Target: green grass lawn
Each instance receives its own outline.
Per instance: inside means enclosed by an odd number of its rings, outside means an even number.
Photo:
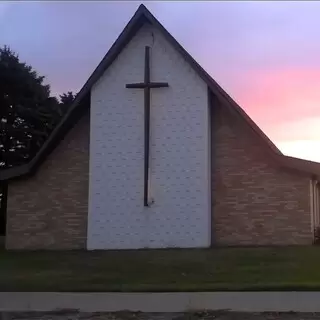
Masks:
[[[288,247],[286,248],[238,248],[198,250],[151,250],[129,251],[71,252],[0,252],[0,291],[159,291],[200,291],[235,290],[320,290],[320,247]]]

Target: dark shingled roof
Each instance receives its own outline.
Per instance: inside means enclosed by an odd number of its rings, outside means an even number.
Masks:
[[[122,50],[144,24],[148,23],[159,30],[166,39],[185,59],[206,83],[214,96],[227,108],[232,112],[244,119],[252,130],[266,147],[281,166],[287,167],[311,174],[320,174],[320,163],[317,163],[300,159],[284,156],[280,151],[244,111],[211,77],[190,55],[161,24],[150,12],[145,6],[141,4],[138,9],[107,53],[77,95],[74,102],[50,136],[35,156],[29,163],[16,167],[0,171],[0,180],[7,180],[17,178],[27,177],[33,174],[64,137],[67,133],[90,106],[90,92],[93,85],[113,62]]]

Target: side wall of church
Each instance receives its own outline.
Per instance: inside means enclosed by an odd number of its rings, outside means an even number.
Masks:
[[[212,204],[213,222],[213,244],[238,246],[249,245],[304,245],[313,243],[313,234],[311,218],[310,176],[282,168],[272,159],[266,147],[244,120],[230,113],[224,106],[215,104],[212,107],[212,146],[214,157],[212,161],[212,172],[213,200]]]
[[[22,249],[26,250],[43,249],[61,250],[66,249],[84,249],[86,245],[88,202],[89,142],[89,113],[75,125],[39,168],[35,175],[27,179],[9,182],[7,217],[6,248],[11,250]]]

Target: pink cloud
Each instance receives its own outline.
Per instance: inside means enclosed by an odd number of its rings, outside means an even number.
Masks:
[[[269,131],[274,131],[275,128],[287,122],[293,122],[300,119],[320,116],[320,68],[316,69],[289,69],[275,69],[252,71],[246,73],[239,77],[233,91],[233,95],[237,101],[255,121]]]
[[[273,69],[263,70],[263,69],[247,72],[239,78],[234,91],[234,96],[237,101],[263,130],[279,147],[286,154],[303,158],[320,161],[320,151],[318,152],[319,147],[320,135],[320,68],[285,68],[277,69]]]
[[[302,117],[320,116],[320,68],[316,69],[285,69],[279,70],[273,69],[248,72],[240,78],[235,94],[237,101],[251,114],[253,114],[265,123],[269,125],[285,121],[299,119]]]

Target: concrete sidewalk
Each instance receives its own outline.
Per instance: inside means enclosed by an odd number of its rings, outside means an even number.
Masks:
[[[232,311],[261,312],[268,311],[286,312],[290,311],[299,312],[320,312],[320,292],[220,292],[158,293],[45,293],[0,292],[0,311],[51,311],[59,309],[76,309],[83,312],[113,312],[122,310],[148,312],[182,312],[194,310],[217,310],[226,309]]]

